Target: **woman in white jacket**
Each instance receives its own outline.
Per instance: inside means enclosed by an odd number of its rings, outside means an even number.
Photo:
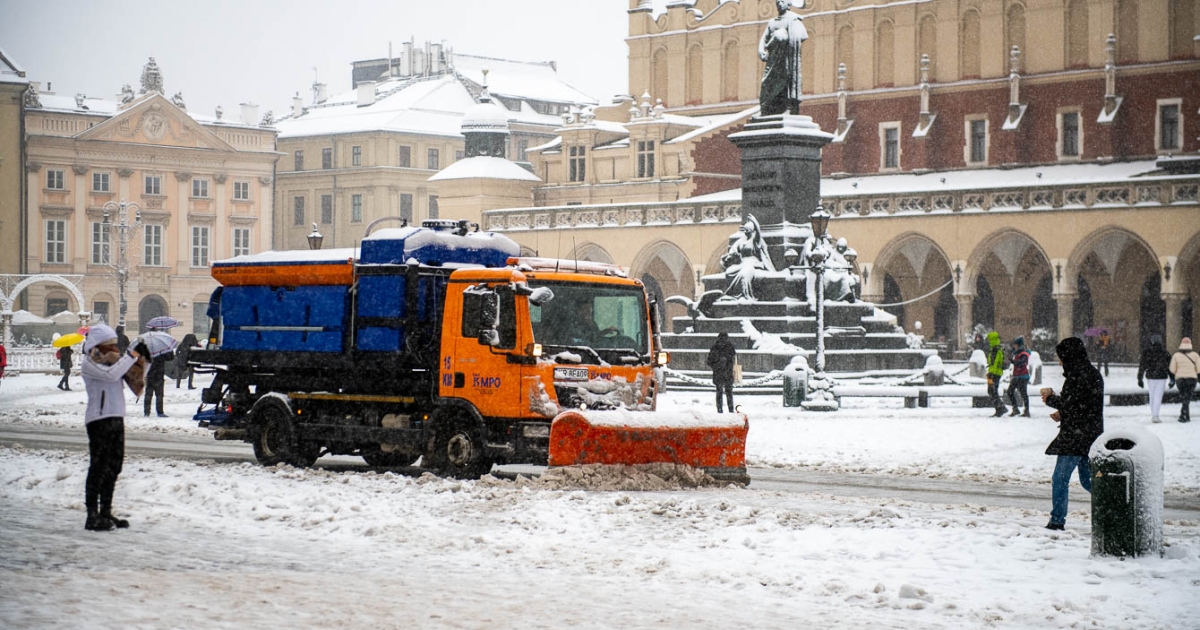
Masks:
[[[117,335],[108,325],[99,324],[89,328],[84,344],[85,357],[82,362],[82,375],[88,398],[84,419],[89,441],[90,464],[85,487],[85,502],[87,513],[85,530],[100,531],[129,527],[128,521],[112,515],[112,500],[116,481],[122,469],[124,454],[124,426],[125,404],[123,380],[126,374],[140,359],[134,350],[123,356],[117,349]]]
[[[1181,340],[1179,351],[1172,355],[1169,367],[1169,371],[1181,396],[1182,407],[1179,422],[1185,423],[1190,421],[1189,403],[1197,383],[1197,377],[1200,372],[1200,355],[1193,351],[1191,339],[1186,337]]]

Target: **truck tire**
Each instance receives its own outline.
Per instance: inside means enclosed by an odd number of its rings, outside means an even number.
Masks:
[[[475,413],[460,409],[443,409],[438,415],[431,449],[426,460],[441,476],[463,479],[477,479],[491,470],[493,462],[486,454],[486,445],[481,422]]]
[[[301,468],[312,467],[319,455],[319,450],[301,442],[298,438],[292,412],[281,400],[269,399],[258,402],[253,412],[255,428],[253,448],[256,459],[261,465],[268,466],[285,463]]]

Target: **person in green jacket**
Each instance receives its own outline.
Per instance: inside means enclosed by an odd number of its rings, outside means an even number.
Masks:
[[[987,336],[989,347],[987,372],[988,394],[995,409],[994,417],[1001,417],[1007,413],[1007,409],[1000,396],[1000,381],[1004,371],[1004,353],[999,334],[995,331],[990,331]]]

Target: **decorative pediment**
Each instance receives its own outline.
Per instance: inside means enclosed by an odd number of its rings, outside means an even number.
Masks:
[[[76,137],[81,140],[104,141],[225,151],[237,151],[232,146],[198,123],[161,94],[148,93],[108,120],[87,130]]]

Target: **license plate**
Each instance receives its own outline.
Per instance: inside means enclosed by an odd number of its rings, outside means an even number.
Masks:
[[[554,379],[557,381],[587,381],[589,377],[589,370],[586,368],[571,368],[557,367],[554,372]]]

